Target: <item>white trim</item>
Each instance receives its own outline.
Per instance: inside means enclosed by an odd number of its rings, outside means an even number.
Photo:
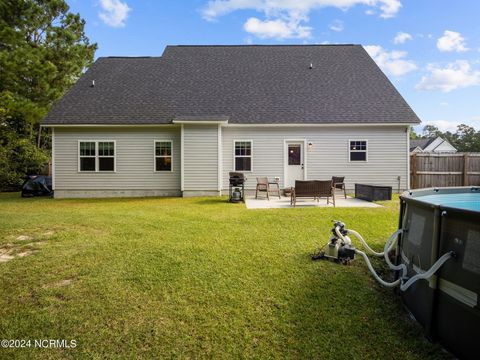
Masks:
[[[48,128],[76,128],[80,127],[81,128],[86,127],[90,128],[91,127],[109,128],[114,127],[124,127],[129,128],[134,127],[138,128],[147,127],[149,128],[154,127],[178,127],[177,125],[170,123],[166,123],[164,124],[51,124],[41,125],[41,127]]]
[[[212,124],[220,124],[226,127],[364,127],[383,126],[381,127],[390,126],[394,127],[409,126],[414,126],[419,124],[413,123],[329,123],[327,124],[311,123],[268,124],[244,124],[228,123],[228,121],[211,121]],[[171,123],[147,124],[44,124],[40,127],[51,128],[57,127],[62,128],[89,127],[176,127],[176,125],[187,124],[208,124],[204,121],[178,121],[178,120]]]
[[[306,139],[304,141],[303,157],[304,175],[304,180],[308,180],[307,165],[307,147],[308,143]]]
[[[181,142],[180,146],[181,148],[180,152],[181,162],[181,186],[181,191],[184,191],[184,167],[185,169],[184,162],[185,153],[184,150],[184,126],[185,125],[181,124]]]
[[[478,297],[477,293],[441,278],[439,278],[438,285],[439,290],[447,294],[455,299],[468,306],[473,308],[478,305]]]
[[[217,170],[218,172],[217,187],[218,190],[220,193],[223,187],[222,181],[223,177],[223,168],[222,163],[223,159],[222,148],[222,133],[221,126],[219,123],[217,130],[217,136],[218,134],[217,141],[217,147],[218,145],[217,152],[218,167]]]
[[[364,139],[349,139],[348,142],[348,162],[351,163],[364,163],[368,162],[368,155],[369,149],[368,140]],[[350,156],[351,152],[350,146],[352,141],[359,142],[366,142],[366,151],[365,149],[366,159],[364,160],[356,160],[352,161]],[[353,152],[363,152],[363,150],[356,150]]]
[[[116,140],[104,139],[94,139],[96,140],[90,139],[91,140],[78,139],[77,142],[77,172],[80,173],[116,173],[117,161],[117,157]],[[80,166],[80,142],[91,142],[95,143],[95,171],[81,171]],[[114,156],[113,154],[114,164],[114,170],[112,171],[99,170],[99,158],[98,143],[101,142],[113,142],[114,146]],[[113,156],[101,156],[104,157],[111,157]],[[91,155],[87,157],[92,157]]]
[[[55,190],[55,132],[53,127],[52,129],[52,140],[51,138],[52,146],[52,190]]]
[[[159,173],[172,172],[174,171],[173,166],[173,140],[163,139],[154,139],[153,155],[153,169],[154,173]],[[159,142],[166,142],[170,143],[171,156],[163,156],[165,155],[157,156],[156,153],[156,143]],[[156,158],[159,157],[170,157],[171,159],[171,169],[169,170],[156,170]]]
[[[286,183],[287,165],[287,160],[288,162],[287,155],[287,150],[286,146],[287,142],[284,138],[283,151],[283,163],[284,167],[283,172],[283,180],[282,178],[283,184],[283,188],[286,188]]]
[[[417,153],[417,154],[419,153],[423,153],[423,149],[420,147],[418,146],[414,148],[410,153],[410,154]]]
[[[253,158],[254,151],[253,150],[253,140],[249,139],[233,139],[233,172],[252,173],[253,171],[254,166],[253,168],[254,163]],[[251,155],[249,156],[251,161],[250,170],[237,170],[236,167],[236,158],[235,149],[236,151],[235,143],[238,142],[250,142],[251,151]],[[249,157],[247,156],[239,156],[242,157]]]
[[[306,146],[307,142],[306,138],[302,138],[298,139],[284,139],[284,145],[283,149],[284,155],[284,165],[283,184],[283,188],[287,187],[286,186],[287,173],[288,165],[287,147],[289,143],[295,144],[296,143],[303,143],[303,151],[302,155],[303,159],[303,180],[307,180],[307,155]]]
[[[198,120],[173,120],[172,123],[175,124],[180,124],[199,125],[203,125],[222,124],[227,124],[228,122],[228,120],[204,120],[206,121]]]
[[[303,127],[301,128],[310,127],[371,127],[376,127],[380,126],[383,127],[387,126],[398,127],[402,127],[410,125],[417,125],[419,124],[401,123],[331,123],[327,124],[311,123],[303,123],[275,124],[243,124],[229,123],[222,126],[229,127]]]
[[[407,190],[410,189],[410,129],[409,125],[406,129],[407,139],[406,153],[407,159],[407,179],[406,177]]]

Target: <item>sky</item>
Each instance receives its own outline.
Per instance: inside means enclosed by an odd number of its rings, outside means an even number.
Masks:
[[[67,0],[71,10],[79,13],[86,21],[86,33],[90,40],[98,44],[97,58],[101,56],[161,56],[166,45],[193,44],[362,44],[421,119],[423,124],[415,128],[419,133],[426,124],[432,124],[444,131],[455,131],[458,124],[465,123],[480,130],[480,28],[479,24],[480,0],[209,0]]]

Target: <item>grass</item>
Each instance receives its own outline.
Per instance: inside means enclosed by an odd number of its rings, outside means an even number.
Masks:
[[[396,295],[375,283],[360,258],[348,267],[325,261],[312,262],[308,255],[328,240],[332,219],[342,219],[349,227],[358,230],[377,250],[395,229],[398,219],[398,200],[384,203],[384,208],[363,209],[339,208],[248,210],[241,204],[229,204],[220,198],[113,199],[91,200],[20,199],[18,194],[0,194],[0,249],[8,249],[13,255],[24,252],[32,253],[0,264],[0,339],[75,339],[78,345],[73,349],[0,349],[0,358],[151,358],[155,357],[224,358],[419,359],[435,359],[448,357],[439,347],[424,340],[420,328],[409,318]],[[17,240],[20,235],[31,236],[30,240]]]

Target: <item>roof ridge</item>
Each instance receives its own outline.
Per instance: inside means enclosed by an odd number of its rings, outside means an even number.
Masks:
[[[199,44],[188,45],[188,44],[167,45],[167,47],[290,47],[288,46],[297,47],[312,47],[317,46],[315,47],[328,46],[363,46],[359,44],[347,43],[345,44],[214,44],[210,45],[204,44],[199,45]]]
[[[122,59],[125,58],[129,59],[146,58],[160,58],[163,56],[103,56],[98,58],[118,58]]]

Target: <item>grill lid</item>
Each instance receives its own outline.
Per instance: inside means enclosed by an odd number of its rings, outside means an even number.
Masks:
[[[230,172],[229,175],[229,180],[231,184],[235,186],[243,184],[246,180],[246,178],[244,174],[240,172]]]

